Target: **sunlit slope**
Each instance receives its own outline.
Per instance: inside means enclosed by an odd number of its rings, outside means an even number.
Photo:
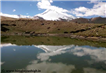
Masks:
[[[29,20],[24,19],[20,19],[18,20],[10,20],[2,21],[1,24],[2,27],[8,28],[8,30],[6,31],[2,31],[2,35],[4,33],[24,33],[26,32],[33,33],[31,32],[36,33],[59,33],[66,34],[64,33],[73,34],[71,33],[76,34],[77,32],[80,36],[81,33],[81,35],[86,34],[93,34],[99,36],[99,35],[102,36],[102,33],[105,38],[106,36],[106,32],[105,34],[106,29],[106,25],[105,24],[101,24],[87,23],[83,23],[69,22],[57,21],[53,21],[37,20],[33,20],[29,19]],[[92,31],[94,32],[91,32]],[[96,33],[98,34],[95,34]]]

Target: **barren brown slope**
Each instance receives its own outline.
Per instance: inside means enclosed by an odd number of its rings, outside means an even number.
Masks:
[[[65,34],[65,33],[69,34],[73,33],[74,34],[80,32],[82,33],[84,31],[94,29],[99,27],[100,28],[104,28],[105,31],[106,29],[104,26],[104,24],[100,24],[86,23],[80,23],[70,22],[56,21],[49,21],[41,20],[37,20],[27,19],[29,20],[23,19],[20,19],[16,20],[9,20],[3,21],[1,22],[2,28],[6,28],[9,30],[5,31],[2,30],[2,34],[6,34],[9,33],[7,34],[14,33],[55,33],[59,34],[60,33]],[[104,33],[106,32],[101,32]],[[100,31],[99,33],[101,33]]]
[[[71,20],[71,22],[82,23],[88,23],[89,22],[88,19],[84,18],[79,18]]]
[[[82,23],[106,23],[106,18],[100,17],[96,17],[88,19],[86,18],[79,18],[71,20],[71,22]]]
[[[4,16],[0,16],[1,17],[1,21],[10,20],[16,20],[17,18],[6,17]]]
[[[98,17],[94,17],[96,18],[91,18],[91,22],[96,23],[106,23],[106,18]]]

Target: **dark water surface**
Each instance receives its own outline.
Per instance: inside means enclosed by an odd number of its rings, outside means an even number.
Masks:
[[[2,73],[35,73],[33,72],[4,72],[7,70],[17,70],[21,71],[22,69],[25,70],[36,70],[40,72],[34,72],[36,73],[106,73],[106,48],[104,47],[95,47],[84,45],[81,46],[72,44],[73,45],[17,45],[9,43],[6,44],[1,44],[1,67]]]

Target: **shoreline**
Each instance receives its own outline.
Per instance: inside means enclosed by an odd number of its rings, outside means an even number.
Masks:
[[[93,41],[102,42],[106,42],[106,38],[102,37],[94,37],[86,36],[82,36],[71,34],[52,34],[42,33],[30,34],[16,33],[13,33],[9,34],[1,34],[1,36],[43,36],[41,37],[45,36],[43,37],[47,36],[51,36],[49,37],[53,36],[62,37],[67,37],[75,39],[79,39]]]

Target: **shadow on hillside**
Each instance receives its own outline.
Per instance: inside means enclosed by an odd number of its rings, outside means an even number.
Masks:
[[[1,31],[4,32],[9,31],[9,29],[3,26],[10,26],[7,24],[1,24]]]

